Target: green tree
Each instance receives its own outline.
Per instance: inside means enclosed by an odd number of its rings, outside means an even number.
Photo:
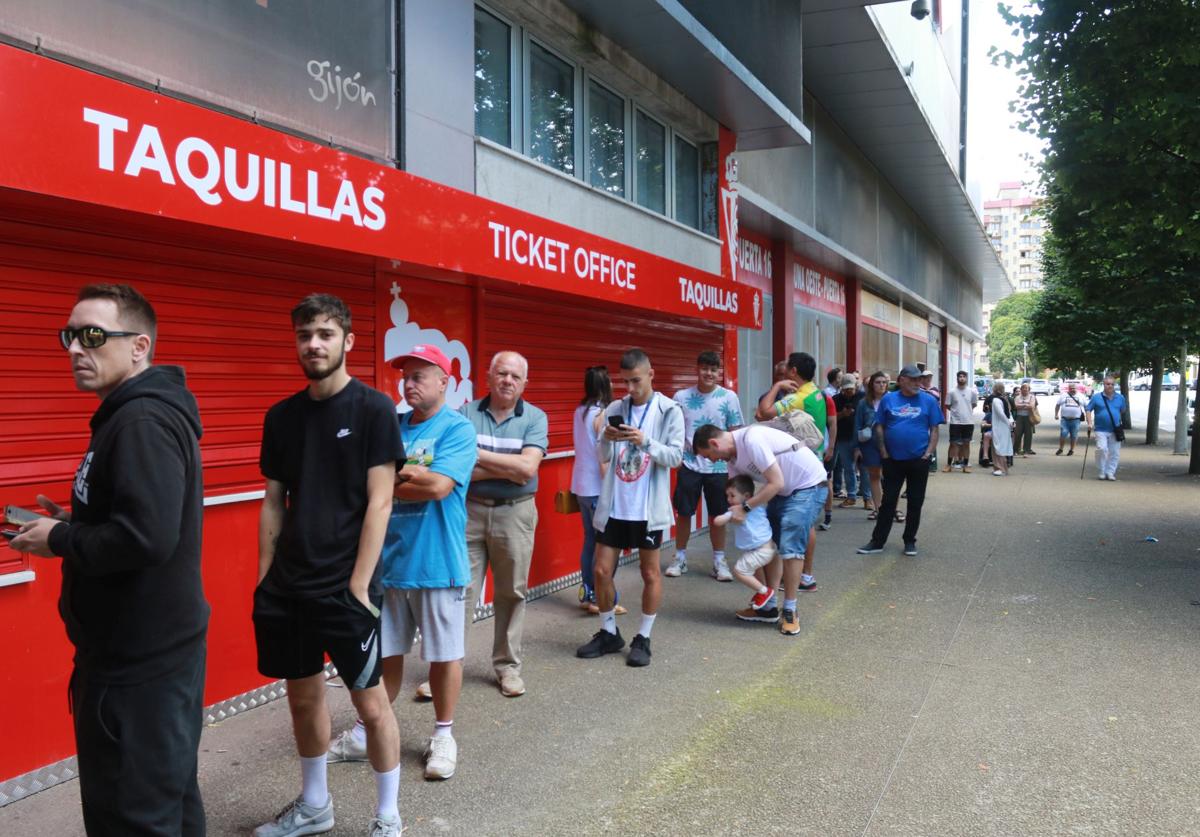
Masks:
[[[1200,114],[1196,91],[1200,70],[1200,5],[1196,0],[1043,0],[1026,13],[1016,14],[1002,4],[1001,10],[1026,39],[1021,54],[1004,56],[1017,64],[1025,82],[1017,109],[1025,127],[1045,140],[1047,152],[1041,168],[1047,218],[1054,235],[1054,253],[1047,274],[1048,294],[1033,319],[1050,357],[1065,366],[1146,367],[1175,352],[1184,339],[1194,346],[1200,327],[1200,145]],[[1190,472],[1200,474],[1200,434],[1194,436]]]
[[[1025,364],[1028,358],[1028,369],[1037,369],[1040,355],[1037,337],[1033,326],[1032,315],[1042,294],[1041,290],[1011,295],[999,301],[991,314],[988,338],[988,356],[993,369],[1003,374],[1019,368],[1022,375],[1029,374]]]

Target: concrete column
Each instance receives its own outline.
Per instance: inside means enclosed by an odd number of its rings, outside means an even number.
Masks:
[[[794,328],[795,316],[792,274],[793,251],[790,242],[775,240],[772,244],[772,271],[773,321],[772,349],[774,361],[785,360],[794,349]]]

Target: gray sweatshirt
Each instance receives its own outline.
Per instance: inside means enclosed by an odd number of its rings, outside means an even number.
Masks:
[[[651,408],[659,411],[654,438],[648,438],[644,447],[651,459],[647,531],[668,531],[674,522],[674,513],[671,503],[670,470],[678,467],[682,461],[684,438],[684,419],[682,410],[676,402],[656,392],[652,396]],[[615,478],[615,468],[609,467],[604,476],[593,522],[594,527],[601,532],[606,526],[612,509]],[[605,412],[604,423],[607,424],[609,416],[624,416],[629,414],[630,400],[628,396],[610,404]],[[614,444],[603,437],[603,432],[597,446],[598,458],[601,463],[611,463]]]

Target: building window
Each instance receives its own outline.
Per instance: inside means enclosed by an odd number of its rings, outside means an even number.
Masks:
[[[574,68],[536,43],[529,43],[529,157],[568,174],[575,172],[575,123]]]
[[[587,106],[588,144],[588,178],[591,185],[619,197],[625,197],[625,105],[623,99],[594,82],[589,82]]]
[[[643,207],[665,214],[666,210],[666,128],[639,110],[635,118],[636,164],[635,168],[636,186],[636,202]]]
[[[505,146],[511,146],[511,31],[509,26],[484,10],[475,8],[475,128],[478,135]]]
[[[699,153],[694,145],[677,136],[674,140],[674,187],[675,215],[676,220],[694,228],[699,228],[700,218],[700,190]]]

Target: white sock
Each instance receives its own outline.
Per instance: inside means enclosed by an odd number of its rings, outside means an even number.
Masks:
[[[435,729],[433,737],[452,737],[452,731],[453,721],[441,722],[443,721],[435,721]]]
[[[719,563],[723,563],[725,559],[725,553],[723,550],[714,551],[714,561]]]
[[[764,585],[759,585],[757,593],[760,595],[767,593],[769,588]]]
[[[301,757],[302,787],[302,797],[305,804],[317,808],[322,808],[327,804],[329,797],[327,781],[327,754],[309,758]]]
[[[351,730],[351,735],[353,740],[357,745],[366,746],[367,739],[366,735],[365,726],[359,718]]]
[[[641,624],[638,633],[649,640],[651,631],[657,614],[647,614],[643,613],[641,617]]]
[[[682,563],[686,562],[686,549],[682,548],[677,548],[675,554],[675,561]]]
[[[373,771],[376,781],[378,802],[375,816],[386,819],[392,819],[399,818],[398,798],[400,782],[400,768],[398,764],[394,769],[384,772]]]
[[[802,574],[802,583],[807,584],[811,584],[814,580],[814,576],[807,574]]]
[[[615,608],[614,610],[604,611],[600,614],[602,621],[602,629],[612,634],[617,634],[617,627],[615,619]]]

